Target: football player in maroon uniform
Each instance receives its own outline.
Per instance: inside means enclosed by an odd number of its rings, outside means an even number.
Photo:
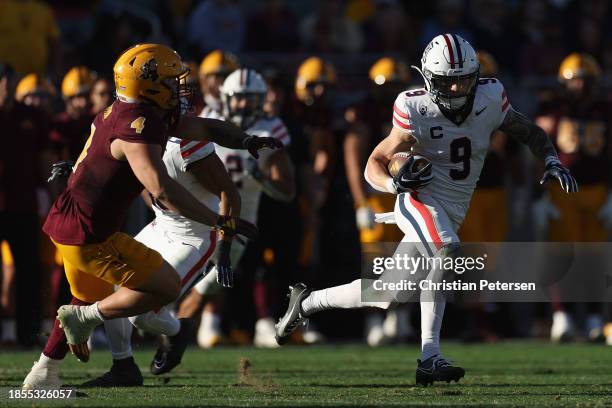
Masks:
[[[277,139],[248,136],[240,129],[226,122],[180,115],[184,88],[179,83],[189,73],[179,55],[169,47],[156,44],[139,44],[124,52],[114,66],[117,100],[94,119],[90,135],[72,170],[67,187],[53,204],[43,229],[51,237],[63,258],[67,276],[74,298],[91,306],[66,305],[59,308],[58,315],[59,327],[63,328],[70,349],[80,361],[88,361],[89,353],[86,342],[93,329],[106,319],[133,316],[162,306],[174,300],[181,289],[178,275],[160,254],[119,231],[128,207],[144,187],[159,205],[199,222],[214,226],[224,234],[253,236],[257,230],[252,224],[235,217],[221,217],[202,204],[168,175],[161,156],[170,132],[186,139],[207,140],[232,148],[245,148],[256,157],[258,149],[280,147]],[[113,293],[114,285],[121,287]]]

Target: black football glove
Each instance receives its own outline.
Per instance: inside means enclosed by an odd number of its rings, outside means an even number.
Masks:
[[[222,239],[216,242],[215,250],[208,263],[207,269],[210,270],[213,266],[216,267],[216,272],[217,282],[223,287],[228,288],[232,288],[234,284],[234,273],[231,266],[231,260],[230,256],[231,248],[231,241]]]
[[[547,180],[557,179],[559,182],[562,189],[567,193],[576,193],[578,190],[578,186],[577,182],[568,169],[562,166],[560,162],[556,161],[551,161],[546,166],[545,171],[541,180],[540,179],[540,184],[544,184]]]
[[[243,145],[244,149],[248,150],[251,155],[256,158],[259,158],[258,150],[265,148],[278,149],[284,147],[281,141],[275,138],[271,137],[259,137],[250,135],[246,137],[243,141]]]
[[[393,184],[397,192],[399,193],[416,191],[432,182],[433,178],[431,162],[422,156],[415,155],[408,158],[408,159],[402,166],[398,172],[393,178]],[[417,170],[416,166],[417,162],[421,160],[426,160],[427,163]]]
[[[50,177],[47,180],[48,183],[54,182],[54,181],[68,178],[72,172],[74,164],[74,162],[67,160],[63,160],[65,161],[60,161],[52,164]]]
[[[216,225],[213,227],[227,236],[233,237],[237,234],[242,235],[248,239],[252,239],[256,237],[258,233],[257,227],[253,224],[245,220],[238,217],[230,216],[219,216]]]

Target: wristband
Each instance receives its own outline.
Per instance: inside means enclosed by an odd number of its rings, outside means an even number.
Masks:
[[[546,167],[548,167],[554,165],[561,165],[561,163],[557,156],[550,155],[546,157],[544,161]]]

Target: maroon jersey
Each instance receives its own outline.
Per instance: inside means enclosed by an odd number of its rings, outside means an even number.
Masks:
[[[66,189],[55,201],[46,220],[43,230],[59,244],[74,245],[102,242],[110,235],[120,230],[129,206],[144,188],[134,174],[128,162],[117,160],[111,155],[110,144],[115,138],[135,143],[156,144],[164,147],[167,141],[167,129],[165,124],[149,105],[141,104],[131,104],[115,101],[110,107],[97,115],[91,127],[91,133],[76,163]]]
[[[605,101],[598,101],[587,103],[580,101],[555,100],[544,105],[540,111],[540,115],[549,117],[553,120],[551,136],[562,164],[569,169],[580,185],[586,185],[598,183],[609,183],[609,170],[611,165],[609,152],[610,146],[612,105]]]

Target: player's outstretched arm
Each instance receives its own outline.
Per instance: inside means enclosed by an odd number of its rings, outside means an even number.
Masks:
[[[550,139],[542,128],[538,126],[524,115],[510,108],[499,128],[499,129],[508,135],[515,138],[522,143],[528,146],[534,155],[544,161],[548,158],[557,158],[557,153]]]
[[[546,168],[540,184],[553,179],[558,179],[562,189],[567,193],[573,193],[578,191],[578,186],[576,181],[569,171],[569,170],[562,166],[555,149],[550,139],[542,128],[538,126],[532,121],[522,114],[510,108],[499,128],[499,129],[508,135],[515,138],[528,146],[534,155],[544,161]]]
[[[120,159],[125,158],[129,163],[136,177],[151,194],[156,202],[160,203],[165,207],[195,221],[208,225],[215,226],[221,230],[241,234],[249,238],[256,236],[257,230],[255,226],[240,219],[222,217],[201,203],[188,191],[176,181],[169,176],[162,160],[162,149],[160,145],[150,144],[132,143],[117,139],[110,145],[114,157]]]
[[[377,145],[369,157],[366,166],[364,173],[366,181],[375,189],[382,192],[387,192],[395,194],[398,192],[393,179],[388,171],[388,164],[393,154],[402,151],[409,151],[412,146],[416,141],[411,135],[394,127],[388,136]]]
[[[275,149],[283,147],[282,142],[275,138],[271,137],[259,137],[251,136],[247,134],[239,128],[228,121],[190,116],[182,116],[173,133],[181,135],[181,138],[195,140],[202,140],[211,141],[222,146],[233,149],[245,149],[256,158],[258,157],[258,151],[265,148],[270,148]]]
[[[115,140],[112,145],[119,144],[136,177],[151,194],[154,200],[159,201],[163,206],[184,216],[207,225],[215,225],[217,218],[217,214],[199,202],[195,197],[169,176],[162,160],[162,149],[160,145],[149,144],[131,143],[120,140]]]

